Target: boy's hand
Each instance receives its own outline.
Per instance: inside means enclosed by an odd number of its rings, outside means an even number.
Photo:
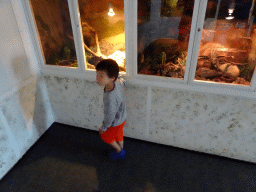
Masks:
[[[106,131],[104,131],[100,129],[99,128],[99,133],[100,135],[104,133]]]
[[[124,76],[119,76],[118,78],[119,82],[123,85],[125,85],[126,81],[123,77]]]

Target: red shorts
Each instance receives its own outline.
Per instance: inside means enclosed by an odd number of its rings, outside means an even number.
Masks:
[[[102,134],[100,136],[103,141],[109,144],[113,143],[115,141],[119,142],[123,141],[123,128],[125,124],[126,121],[123,122],[123,123],[119,125],[114,127],[110,127]]]

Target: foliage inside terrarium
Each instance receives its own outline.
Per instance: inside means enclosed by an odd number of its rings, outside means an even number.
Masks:
[[[187,55],[187,51],[181,51],[181,53],[179,57],[177,58],[177,62],[179,65],[184,67],[186,65]]]
[[[50,56],[47,58],[46,59],[46,64],[58,65],[58,64],[60,60],[58,54],[56,52],[52,52]]]
[[[245,80],[250,82],[253,74],[254,73],[255,65],[255,60],[246,58],[246,59],[243,60],[242,63],[246,63],[248,64],[239,66],[241,75],[240,76],[240,77],[245,79]]]
[[[172,77],[179,78],[183,78],[185,69],[187,55],[187,51],[185,51],[181,48],[175,42],[171,44],[164,44],[161,42],[157,41],[152,43],[145,49],[143,53],[139,54],[138,61],[138,72],[141,74],[148,74],[162,76]]]
[[[78,67],[78,62],[74,62],[76,63],[71,64],[71,67]]]

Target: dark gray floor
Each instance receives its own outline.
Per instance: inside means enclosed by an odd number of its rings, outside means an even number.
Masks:
[[[0,192],[9,191],[13,192],[20,191],[80,191],[121,192],[125,191],[130,192],[175,192],[192,191],[199,192],[204,191],[209,192],[214,191],[218,192],[227,191],[256,191],[256,165],[249,163],[180,149],[176,148],[128,138],[125,138],[125,148],[127,152],[127,158],[123,161],[113,161],[107,158],[106,154],[111,148],[100,140],[98,132],[78,128],[57,123],[54,123],[49,129],[4,178],[0,181]]]

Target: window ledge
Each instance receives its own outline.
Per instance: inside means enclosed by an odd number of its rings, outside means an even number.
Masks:
[[[252,88],[248,86],[235,85],[231,84],[222,84],[210,82],[202,82],[194,81],[194,82],[190,84],[186,84],[183,80],[180,80],[180,83],[177,83],[178,79],[176,81],[173,79],[170,80],[169,78],[163,81],[160,81],[160,79],[153,80],[150,76],[146,78],[145,77],[127,78],[127,84],[140,85],[152,87],[158,87],[172,89],[187,91],[199,92],[217,94],[235,96],[243,97],[247,98],[256,99],[256,94]]]
[[[235,96],[243,97],[247,98],[256,99],[256,93],[248,86],[244,86],[228,84],[223,84],[208,82],[198,82],[196,81],[188,85],[181,79],[173,79],[162,77],[158,77],[142,75],[138,75],[134,77],[130,77],[123,73],[119,73],[124,76],[128,84],[139,86],[154,87],[173,89],[187,91],[199,92],[217,94]],[[72,78],[79,78],[91,81],[95,81],[96,75],[95,70],[89,70],[82,72],[79,68],[75,68],[57,67],[51,66],[41,70],[42,74],[49,75],[66,76]]]
[[[95,81],[96,75],[95,70],[87,70],[83,72],[78,68],[71,68],[55,66],[52,66],[48,67],[41,69],[41,73],[47,75],[65,76],[72,78],[79,78],[88,80],[93,81]]]

